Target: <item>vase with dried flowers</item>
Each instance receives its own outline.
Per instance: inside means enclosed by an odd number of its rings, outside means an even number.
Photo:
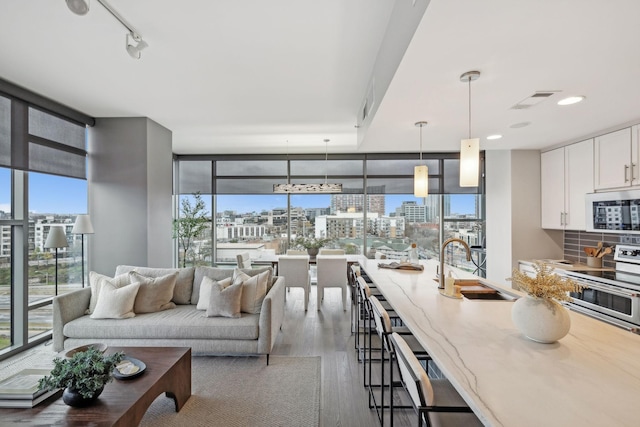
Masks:
[[[571,323],[567,309],[557,301],[566,301],[570,300],[569,292],[577,292],[584,288],[571,279],[555,274],[552,267],[548,264],[537,261],[533,266],[537,276],[531,277],[515,269],[511,279],[521,290],[527,293],[525,297],[517,299],[512,308],[512,319],[517,328],[528,338],[534,341],[542,343],[552,343],[562,338],[569,332]]]

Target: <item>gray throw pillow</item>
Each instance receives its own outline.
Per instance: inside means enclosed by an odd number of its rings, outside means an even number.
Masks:
[[[236,318],[241,317],[241,301],[243,288],[241,283],[229,285],[225,289],[218,281],[211,284],[211,293],[208,307],[206,311],[206,317],[229,317]],[[202,282],[213,280],[205,276]]]

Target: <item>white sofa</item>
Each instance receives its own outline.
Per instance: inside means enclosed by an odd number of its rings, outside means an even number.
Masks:
[[[267,355],[267,360],[282,324],[284,316],[285,284],[284,277],[274,277],[258,314],[242,313],[240,318],[216,317],[206,317],[203,311],[196,309],[200,292],[200,284],[204,276],[219,280],[232,276],[234,270],[211,267],[201,267],[177,269],[163,269],[128,266],[117,266],[116,276],[134,270],[147,277],[159,277],[179,270],[173,298],[177,308],[151,313],[138,314],[134,317],[125,319],[93,319],[86,313],[91,295],[91,287],[55,297],[53,301],[53,344],[55,352],[94,342],[122,346],[180,346],[191,347],[193,354],[222,355],[248,354]],[[251,276],[263,272],[263,268],[241,270]]]

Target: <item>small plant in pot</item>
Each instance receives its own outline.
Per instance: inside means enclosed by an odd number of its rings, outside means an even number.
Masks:
[[[40,388],[45,388],[49,390],[64,388],[63,400],[67,405],[79,407],[91,405],[96,400],[103,390],[104,386],[113,379],[112,372],[115,367],[124,357],[124,353],[120,352],[105,356],[101,351],[90,347],[88,350],[74,354],[70,359],[54,358],[54,367],[50,375],[41,379],[39,383]]]
[[[307,250],[310,256],[314,256],[318,254],[320,248],[321,248],[333,240],[329,238],[324,238],[306,237],[300,236],[294,240],[293,244],[297,247],[301,247]]]

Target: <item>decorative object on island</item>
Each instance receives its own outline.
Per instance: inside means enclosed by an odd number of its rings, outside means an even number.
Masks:
[[[51,226],[45,242],[44,247],[48,249],[55,248],[55,294],[53,295],[58,295],[58,248],[68,247],[68,243],[65,232],[63,226]]]
[[[423,164],[422,153],[422,128],[429,123],[425,121],[420,121],[415,123],[415,126],[420,126],[420,165],[414,167],[414,197],[427,197],[429,184],[428,177],[428,169],[427,165]]]
[[[460,187],[477,187],[479,184],[479,138],[471,138],[471,82],[480,78],[480,71],[469,71],[464,73],[460,77],[460,81],[464,83],[468,83],[469,103],[468,110],[469,128],[468,139],[461,140],[460,162],[459,166],[460,170]]]
[[[84,234],[94,234],[94,230],[91,222],[89,214],[81,214],[76,217],[74,225],[71,232],[73,234],[81,234],[81,249],[82,271],[82,287],[85,288],[85,275],[84,248]]]
[[[323,238],[307,237],[301,236],[296,238],[293,242],[294,246],[304,248],[311,257],[315,257],[318,253],[320,248],[321,248],[334,239],[327,238]]]
[[[564,337],[570,330],[571,322],[567,309],[557,301],[570,301],[569,292],[578,292],[584,288],[569,278],[560,276],[554,273],[552,268],[548,263],[536,262],[533,266],[536,272],[536,277],[531,277],[517,270],[513,271],[512,281],[523,291],[527,293],[525,297],[517,299],[512,308],[512,319],[518,330],[531,340],[542,343],[552,343]]]
[[[466,251],[466,257],[467,261],[471,261],[471,250],[466,242],[458,238],[450,238],[445,240],[441,247],[440,254],[439,280],[438,290],[444,290],[445,286],[444,256],[446,247],[451,243],[456,242],[460,243],[464,247]]]
[[[48,390],[64,388],[63,400],[68,406],[81,407],[88,406],[95,402],[102,392],[105,385],[113,379],[113,371],[116,365],[124,359],[124,353],[120,352],[106,356],[98,349],[92,347],[82,352],[78,352],[68,359],[54,358],[54,367],[50,375],[40,380],[39,386]]]

